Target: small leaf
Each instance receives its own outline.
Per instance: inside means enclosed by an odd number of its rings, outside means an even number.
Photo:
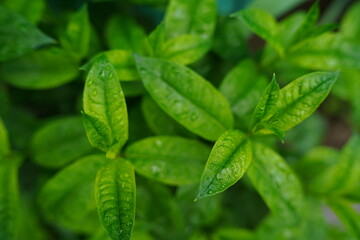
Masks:
[[[17,239],[17,235],[18,231],[20,213],[19,210],[20,206],[19,197],[18,174],[18,168],[16,163],[13,159],[7,158],[0,156],[0,184],[1,188],[0,195],[0,239],[8,240]]]
[[[163,44],[160,57],[163,59],[185,65],[195,62],[201,58],[208,51],[211,46],[211,42],[209,40],[205,40],[201,37],[197,35],[193,35],[185,34],[187,35],[182,35],[171,39],[167,41]]]
[[[145,176],[170,185],[184,185],[198,182],[201,176],[202,171],[210,151],[209,147],[202,143],[196,140],[188,139],[175,136],[157,136],[144,139],[131,144],[125,151],[125,158],[133,164],[137,172]]]
[[[1,118],[0,119],[0,157],[8,155],[10,152],[10,146],[8,134],[7,129],[5,127],[3,122]]]
[[[229,187],[234,184],[243,176],[251,162],[252,158],[251,146],[249,141],[246,137],[245,134],[238,130],[229,130],[222,134],[216,142],[211,152],[201,179],[199,191],[197,198],[204,198],[224,191]]]
[[[275,18],[266,11],[261,9],[251,8],[247,8],[249,9],[242,10],[236,13],[232,14],[232,16],[238,18],[242,19],[249,29],[256,34],[262,38],[270,44],[276,49],[280,56],[284,56],[284,50],[281,42],[278,36],[279,28],[278,24]]]
[[[148,38],[149,46],[150,44],[152,52],[151,56],[153,56],[153,57],[161,55],[161,53],[165,40],[165,31],[164,24],[163,22],[157,26],[156,29],[151,32]]]
[[[91,35],[91,26],[89,18],[87,5],[85,5],[71,16],[68,23],[64,34],[60,38],[62,44],[67,51],[68,51],[78,59],[81,59],[87,56],[89,52],[90,41]]]
[[[301,184],[292,169],[286,163],[283,158],[267,146],[259,143],[253,143],[254,159],[247,172],[250,179],[255,188],[273,213],[279,217],[286,220],[289,225],[299,223],[303,212],[304,201],[304,197]]]
[[[208,140],[215,140],[226,130],[232,127],[233,123],[233,117],[229,105],[225,99],[213,86],[200,76],[188,68],[174,63],[144,57],[136,56],[136,63],[145,87],[153,98],[164,111],[189,130]]]
[[[93,117],[92,119],[85,117],[87,125],[92,130],[90,135],[88,132],[88,137],[96,137],[89,142],[105,143],[110,135],[112,137],[110,144],[106,149],[110,158],[114,157],[118,154],[128,138],[128,121],[127,110],[124,96],[114,68],[104,55],[96,60],[90,70],[86,80],[83,99],[84,111],[87,115]],[[99,139],[99,134],[105,134],[106,134]],[[107,128],[106,125],[110,128],[110,134]],[[102,144],[98,145],[94,145],[94,147],[98,147]],[[94,121],[95,118],[100,121]]]
[[[186,34],[198,35],[200,37],[207,40],[211,39],[214,31],[216,19],[216,5],[214,0],[190,0],[186,1],[180,0],[171,0],[167,8],[164,22],[166,39],[169,39],[180,36]]]
[[[92,148],[88,142],[81,118],[77,117],[68,117],[64,118],[61,118],[46,124],[36,131],[31,142],[32,158],[36,163],[44,167],[55,168],[61,167],[69,163],[90,152]]]
[[[140,79],[140,77],[137,71],[132,52],[124,50],[109,50],[111,51],[106,51],[99,54],[92,58],[88,63],[81,67],[82,71],[83,70],[89,71],[92,66],[97,60],[103,58],[105,55],[108,60],[113,66],[115,70],[120,81],[131,81]]]
[[[264,121],[268,120],[271,116],[275,114],[277,110],[277,106],[276,105],[280,94],[280,90],[279,86],[276,81],[275,75],[274,75],[272,80],[266,89],[264,93],[260,99],[254,111],[252,118],[252,125],[253,127],[257,124]]]
[[[280,95],[277,104],[277,113],[270,118],[267,122],[277,129],[283,131],[287,131],[304,120],[312,114],[328,95],[332,86],[336,80],[339,74],[338,72],[334,73],[328,72],[317,72],[305,75],[295,80],[280,90]]]
[[[38,198],[38,202],[45,217],[49,220],[74,231],[89,233],[94,231],[98,227],[99,223],[98,217],[96,213],[96,205],[94,195],[94,184],[97,170],[109,162],[102,153],[101,155],[90,155],[82,158],[58,172],[55,176],[48,180],[41,190]]]
[[[0,61],[5,61],[17,57],[24,55],[41,46],[55,43],[55,41],[40,31],[34,26],[20,15],[5,8],[1,6],[0,7]]]
[[[52,48],[48,49],[41,49],[25,56],[8,61],[0,65],[0,73],[2,77],[1,80],[17,87],[29,89],[44,89],[57,87],[65,84],[75,79],[78,74],[77,64],[73,62],[71,57],[62,50],[58,48]]]
[[[129,240],[133,229],[135,218],[135,177],[133,168],[130,163],[127,162],[123,159],[116,159],[99,170],[97,173],[95,185],[95,196],[100,220],[108,235],[113,240]]]
[[[340,219],[341,221],[344,225],[347,230],[352,234],[355,239],[359,239],[360,237],[360,215],[358,211],[351,206],[351,203],[346,201],[346,200],[337,199],[335,200],[328,200],[327,203],[328,203],[330,207]]]
[[[89,141],[91,145],[103,151],[107,151],[110,147],[112,142],[112,138],[111,131],[110,127],[99,119],[95,117],[93,117],[85,113],[81,113],[83,114],[83,120],[87,136]]]

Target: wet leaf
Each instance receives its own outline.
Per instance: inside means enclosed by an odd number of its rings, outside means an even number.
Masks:
[[[102,168],[97,173],[95,187],[95,196],[100,220],[108,235],[113,240],[129,240],[134,226],[135,216],[135,177],[133,168],[130,163],[127,162],[123,159],[116,159]]]
[[[252,156],[250,141],[246,138],[245,134],[238,130],[229,130],[222,134],[216,142],[211,152],[201,179],[199,191],[197,198],[204,198],[225,191],[226,189],[234,184],[243,176],[251,162]]]
[[[125,152],[125,158],[131,162],[138,173],[155,180],[172,185],[184,185],[198,182],[207,158],[210,152],[210,148],[204,144],[196,140],[183,138],[175,136],[157,136],[155,137],[151,137],[135,142],[128,147]]]
[[[215,140],[227,129],[231,128],[233,124],[233,117],[229,106],[227,102],[224,98],[213,86],[200,76],[188,68],[174,63],[148,58],[137,56],[136,62],[145,87],[153,98],[164,111],[181,124],[188,129],[206,139],[211,140]]]

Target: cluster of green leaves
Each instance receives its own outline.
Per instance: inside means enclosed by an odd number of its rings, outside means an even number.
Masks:
[[[301,1],[277,1],[278,9],[268,5],[268,1],[252,1],[247,8],[233,10],[230,16],[219,16],[216,0],[136,0],[103,2],[99,0],[70,6],[61,1],[0,0],[0,196],[0,239],[8,240],[83,239],[94,240],[209,239],[213,240],[312,239],[316,240],[337,239],[351,240],[360,238],[360,215],[353,205],[360,202],[360,137],[357,131],[360,126],[360,30],[360,3],[353,4],[337,24],[318,24],[320,15],[319,3],[315,3],[307,12],[297,11],[277,21],[275,16],[285,13]],[[326,133],[326,120],[335,117],[347,122],[352,136],[344,146],[338,149],[320,145]],[[258,37],[264,39],[264,44],[252,47],[250,42]],[[329,100],[323,104],[322,110],[313,114],[330,94]],[[335,214],[338,221],[328,221],[329,214]],[[344,110],[342,103],[349,104]]]

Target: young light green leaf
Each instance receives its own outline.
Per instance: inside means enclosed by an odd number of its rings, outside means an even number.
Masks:
[[[247,118],[251,113],[256,106],[259,99],[266,88],[267,83],[265,78],[260,73],[254,61],[247,59],[240,62],[226,75],[219,88],[222,94],[226,97],[230,104],[232,109],[238,117]]]
[[[31,142],[32,159],[38,164],[44,167],[55,168],[61,167],[69,163],[90,152],[92,148],[87,139],[83,126],[82,119],[79,117],[65,117],[50,122],[41,127],[35,134]]]
[[[109,161],[101,154],[99,155],[90,155],[80,159],[74,163],[63,169],[47,182],[42,189],[38,197],[39,205],[47,219],[60,225],[75,231],[89,233],[94,231],[98,226],[98,217],[96,213],[96,205],[94,195],[94,184],[97,171]]]
[[[147,123],[149,127],[155,134],[160,135],[179,135],[188,137],[195,136],[181,125],[178,123],[159,107],[157,103],[149,96],[143,96],[141,104],[142,112]]]
[[[202,143],[196,140],[188,139],[175,136],[157,136],[144,139],[131,144],[125,151],[125,158],[131,162],[138,173],[161,182],[172,185],[184,185],[198,182],[201,176],[202,171],[210,151],[209,147]]]
[[[49,44],[55,43],[55,41],[40,31],[34,26],[20,15],[5,8],[1,6],[0,7],[0,61],[5,61],[13,58],[18,57],[30,52],[35,49],[41,46]]]
[[[333,33],[327,33],[329,34],[324,34],[315,38],[311,38],[296,45],[292,48],[287,57],[287,60],[296,65],[308,69],[321,70],[337,70],[340,68],[353,68],[360,69],[360,46],[357,40],[346,38],[341,35]]]
[[[211,39],[215,28],[216,16],[216,5],[214,0],[190,0],[186,1],[180,0],[171,0],[167,8],[164,23],[165,31],[165,35],[167,39],[169,39],[180,36],[186,34],[198,35],[200,37],[207,40]]]
[[[113,240],[129,240],[134,226],[135,216],[135,177],[133,168],[130,163],[127,162],[123,159],[116,159],[102,168],[97,172],[95,186],[95,196],[100,220],[108,235]]]
[[[359,239],[360,237],[360,216],[359,212],[354,209],[351,205],[351,203],[346,201],[347,200],[335,199],[337,200],[332,199],[327,201],[330,207],[340,219],[342,223],[343,223],[345,227],[355,238],[355,239]]]
[[[17,163],[11,159],[0,155],[0,184],[1,188],[0,195],[0,239],[8,240],[17,239],[17,235],[18,231],[20,213],[19,210],[20,206],[19,199],[18,172]]]
[[[161,55],[161,53],[165,40],[165,29],[164,24],[162,21],[156,28],[156,29],[151,32],[148,38],[148,41],[151,48],[151,53],[150,55],[154,57],[157,56]]]
[[[86,4],[71,16],[68,23],[64,34],[59,36],[62,44],[65,49],[73,55],[79,60],[88,55],[90,43],[91,33],[91,26],[88,14],[88,9]]]
[[[63,50],[56,48],[52,48],[48,49],[42,49],[22,57],[8,61],[0,65],[0,73],[2,77],[2,80],[14,86],[29,89],[44,89],[57,87],[75,79],[78,74],[77,66],[67,54]]]
[[[247,139],[245,134],[238,130],[229,130],[222,134],[216,142],[211,152],[201,179],[199,191],[197,198],[202,198],[217,194],[226,190],[226,189],[234,184],[243,176],[251,162],[252,158],[252,154],[250,141]]]
[[[227,129],[232,128],[233,122],[233,117],[229,105],[225,99],[213,86],[200,76],[188,68],[178,64],[160,60],[136,56],[136,60],[137,66],[145,87],[153,98],[163,110],[185,127],[195,133],[208,140],[215,140]]]
[[[252,118],[252,126],[255,127],[255,125],[261,122],[268,120],[271,116],[275,114],[277,110],[277,106],[276,105],[280,94],[280,90],[279,86],[276,81],[275,75],[274,75],[272,80],[266,89],[264,93],[260,99],[254,111]]]
[[[115,15],[117,16],[111,18],[107,24],[105,31],[105,37],[108,45],[110,49],[120,49],[141,54],[144,54],[144,42],[146,38],[146,33],[144,29],[139,25],[131,18],[120,15]]]
[[[319,10],[319,3],[317,0],[310,9],[307,14],[303,21],[292,37],[291,43],[299,42],[306,38],[313,29],[315,28],[317,20],[318,20],[320,8]]]
[[[211,43],[209,40],[205,40],[198,35],[194,35],[186,34],[171,39],[165,42],[162,47],[160,58],[170,61],[185,65],[195,62],[201,58],[209,49],[211,47]]]
[[[342,35],[359,40],[360,38],[360,30],[358,26],[360,25],[360,17],[359,13],[360,9],[360,4],[359,2],[355,2],[347,9],[349,9],[346,13],[341,22],[341,26],[340,30]]]
[[[305,75],[295,80],[280,90],[280,95],[277,104],[277,113],[272,116],[267,122],[277,129],[283,131],[287,131],[304,120],[312,114],[328,95],[332,86],[336,80],[339,74],[338,72],[317,72]]]
[[[304,202],[304,197],[301,184],[295,174],[283,158],[270,148],[260,143],[253,143],[254,159],[247,172],[250,179],[255,188],[273,213],[274,214],[286,220],[289,225],[299,223],[302,215]]]
[[[281,42],[278,36],[279,28],[278,24],[275,18],[266,11],[261,9],[251,8],[247,8],[231,15],[234,17],[242,19],[248,28],[253,32],[262,38],[266,41],[276,49],[280,56],[284,56],[284,50]]]
[[[114,158],[118,154],[128,138],[128,123],[127,110],[124,96],[114,68],[104,55],[97,59],[90,70],[86,80],[83,99],[85,113],[93,118],[85,117],[85,125],[92,129],[91,134],[87,133],[89,137],[96,137],[89,142],[95,142],[106,143],[110,135],[112,137],[110,144],[107,148],[107,156],[110,158]],[[98,134],[102,134],[105,133],[100,139]],[[95,147],[99,147],[99,145],[94,145]],[[95,117],[98,121],[94,121]],[[108,131],[110,128],[110,134]]]
[[[25,18],[30,22],[34,24],[36,24],[41,18],[46,6],[46,4],[44,0],[32,0],[30,5],[27,0],[3,0],[2,3],[5,8],[9,9],[18,13]]]
[[[89,71],[92,65],[99,59],[104,57],[105,55],[108,60],[113,66],[115,70],[120,81],[129,81],[141,79],[137,71],[132,52],[124,50],[109,50],[111,51],[106,51],[99,54],[91,59],[88,63],[81,67],[82,71],[83,70]]]
[[[0,157],[8,155],[10,152],[10,146],[8,134],[7,130],[1,118],[0,119]]]

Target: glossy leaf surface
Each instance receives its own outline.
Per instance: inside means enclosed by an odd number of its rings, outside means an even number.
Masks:
[[[233,124],[233,117],[229,106],[227,102],[224,98],[213,86],[200,76],[188,68],[174,63],[148,58],[137,56],[136,58],[137,66],[143,81],[145,87],[153,98],[163,110],[185,127],[191,131],[209,140],[215,140],[227,129],[231,128]]]
[[[97,173],[95,185],[95,196],[100,220],[108,235],[113,240],[129,240],[134,226],[135,216],[135,177],[133,168],[130,163],[127,162],[123,159],[116,159],[100,169]]]
[[[243,176],[251,162],[252,158],[251,146],[249,141],[246,137],[245,134],[238,130],[229,130],[222,134],[216,142],[211,152],[201,179],[199,191],[197,199],[213,195],[222,192],[235,183]]]
[[[128,147],[125,152],[125,158],[133,164],[137,172],[149,178],[171,185],[184,185],[198,182],[207,158],[210,152],[210,148],[204,144],[196,140],[188,139],[175,136],[157,136],[155,137],[151,137],[135,142]]]

